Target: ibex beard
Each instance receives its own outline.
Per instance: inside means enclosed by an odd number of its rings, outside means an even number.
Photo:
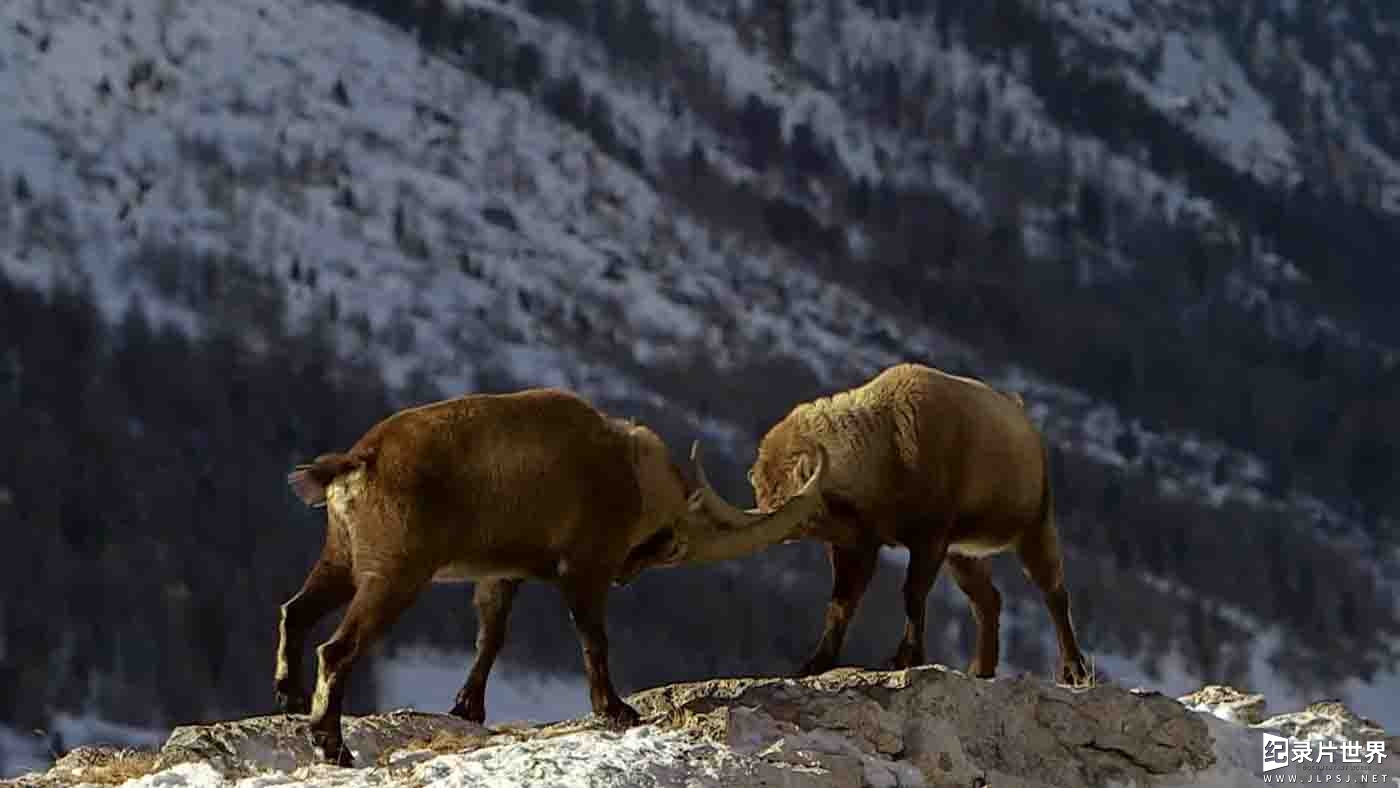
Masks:
[[[639,714],[619,697],[609,676],[604,606],[609,588],[647,568],[737,558],[793,538],[807,521],[822,514],[821,481],[827,461],[823,449],[814,447],[812,474],[788,502],[772,511],[741,510],[725,502],[706,482],[695,444],[691,449],[699,486],[688,484],[659,436],[644,426],[607,416],[576,395],[556,389],[533,389],[507,394],[474,394],[403,410],[374,425],[349,451],[323,455],[289,474],[289,486],[304,503],[327,509],[324,549],[300,589],[281,608],[275,679],[276,699],[283,712],[309,713],[312,738],[324,758],[346,766],[354,760],[343,744],[340,716],[347,681],[354,664],[430,583],[474,580],[478,628],[475,659],[450,713],[484,723],[486,679],[505,641],[507,620],[519,584],[528,579],[556,583],[570,612],[580,642],[593,712],[615,729],[636,724]],[[301,688],[302,659],[307,633],[323,616],[348,603],[348,609],[333,635],[319,648],[315,694],[309,700]]]

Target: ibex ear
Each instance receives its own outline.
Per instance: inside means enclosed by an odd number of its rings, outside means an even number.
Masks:
[[[816,467],[817,447],[812,444],[808,444],[803,447],[803,451],[797,457],[792,470],[795,482],[802,485],[810,478]]]
[[[790,474],[793,482],[800,485],[806,477],[808,473],[808,462],[806,454],[800,454],[794,460],[790,470]]]

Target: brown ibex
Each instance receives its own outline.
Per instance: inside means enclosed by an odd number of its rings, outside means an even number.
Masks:
[[[1025,411],[1020,395],[1001,392],[984,383],[917,364],[901,364],[886,369],[860,387],[797,405],[764,436],[748,476],[761,511],[777,509],[796,494],[813,443],[823,446],[831,461],[822,486],[827,510],[805,534],[828,543],[834,584],[820,642],[799,675],[822,673],[836,665],[849,623],[874,573],[881,546],[904,545],[910,553],[903,592],[907,624],[891,666],[901,668],[925,663],[925,601],[945,560],[957,584],[969,598],[978,627],[970,674],[993,677],[998,663],[1000,597],[983,558],[1015,549],[1029,578],[1042,592],[1058,637],[1060,682],[1078,684],[1086,680],[1088,671],[1073,630],[1054,515],[1046,442]]]
[[[352,761],[342,742],[341,704],[351,667],[429,583],[476,580],[474,603],[479,615],[476,656],[451,713],[480,723],[485,717],[484,693],[488,675],[505,639],[507,619],[517,587],[523,579],[551,580],[560,587],[581,643],[593,711],[614,728],[636,724],[638,713],[619,697],[609,677],[604,603],[611,583],[648,567],[737,558],[790,538],[802,523],[821,512],[820,484],[825,458],[818,447],[812,476],[781,509],[767,513],[722,507],[718,517],[710,513],[719,499],[707,485],[697,490],[687,484],[660,437],[649,428],[607,416],[574,394],[552,389],[535,389],[507,394],[474,394],[403,410],[374,425],[348,452],[323,455],[290,473],[288,483],[303,503],[328,509],[323,551],[299,592],[281,607],[274,691],[283,712],[309,713],[312,737],[323,756],[343,765]],[[348,602],[348,610],[331,638],[319,647],[317,689],[309,702],[301,687],[301,661],[306,633],[325,615]],[[695,445],[691,455],[703,480]]]

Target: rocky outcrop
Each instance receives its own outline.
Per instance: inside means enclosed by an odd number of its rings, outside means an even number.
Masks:
[[[1208,769],[1213,763],[1212,741],[1204,721],[1169,697],[1106,686],[1074,690],[1026,677],[981,682],[954,671],[934,667],[899,672],[836,671],[807,680],[720,680],[655,689],[633,698],[642,713],[663,715],[669,724],[694,729],[729,749],[778,766],[825,771],[850,777],[834,785],[974,785],[978,780],[1004,786],[1010,777],[1026,785],[1081,786],[1147,780],[1154,776]]]
[[[223,774],[240,775],[265,771],[289,771],[317,761],[304,719],[299,716],[275,715],[220,723],[176,728],[160,752],[158,767],[163,768],[189,762],[205,762]],[[385,714],[344,718],[345,742],[355,754],[357,766],[373,765],[385,754],[425,743],[450,739],[464,744],[490,741],[490,732],[484,727],[449,715],[421,713],[409,710],[400,710]]]
[[[347,743],[356,756],[356,770],[315,764],[303,719],[281,715],[178,728],[148,766],[157,775],[142,781],[154,786],[207,785],[256,775],[259,786],[291,781],[328,786],[393,785],[717,786],[943,786],[1011,788],[1084,788],[1088,786],[1256,786],[1260,784],[1261,730],[1284,736],[1388,741],[1388,753],[1400,753],[1400,740],[1334,702],[1323,702],[1291,714],[1265,718],[1263,698],[1226,687],[1207,687],[1181,699],[1108,685],[1073,690],[1027,676],[983,681],[937,666],[879,673],[846,668],[808,679],[721,679],[656,688],[631,697],[648,724],[623,734],[610,733],[586,719],[551,725],[485,728],[446,716],[405,711],[346,719]],[[33,783],[71,784],[90,779],[77,763],[28,778]],[[1360,767],[1368,775],[1389,775],[1400,784],[1400,758]]]

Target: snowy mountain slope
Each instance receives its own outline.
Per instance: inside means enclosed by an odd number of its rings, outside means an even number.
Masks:
[[[1288,523],[1330,522],[1337,545],[1360,553],[1372,544],[1349,507],[1286,480],[1267,461],[1214,436],[1156,426],[1115,404],[1001,360],[887,308],[859,288],[824,276],[792,249],[718,226],[673,198],[662,162],[704,144],[708,166],[765,194],[785,193],[822,215],[838,216],[832,183],[760,169],[718,111],[637,79],[598,42],[524,4],[464,3],[482,19],[509,20],[512,40],[535,42],[547,74],[577,74],[588,95],[606,95],[617,137],[638,152],[640,163],[618,156],[544,106],[539,92],[495,86],[465,70],[473,52],[425,54],[402,30],[331,3],[205,2],[142,4],[17,0],[0,8],[0,241],[0,267],[15,280],[39,283],[88,276],[113,321],[136,295],[153,315],[199,333],[215,320],[234,320],[255,345],[261,320],[324,321],[336,329],[342,349],[374,358],[395,385],[422,376],[451,393],[500,381],[568,386],[605,402],[641,403],[671,413],[734,459],[754,450],[741,405],[709,406],[663,378],[702,361],[718,374],[742,375],[775,358],[796,359],[823,386],[844,385],[899,359],[916,358],[967,369],[1024,395],[1053,442],[1068,454],[1150,480],[1160,495],[1230,512],[1233,505]],[[961,153],[987,134],[976,96],[1009,121],[1005,144],[988,148],[988,159],[1068,150],[1073,169],[1194,228],[1235,221],[1207,196],[1084,133],[1059,126],[1022,65],[990,61],[931,22],[886,19],[856,4],[830,25],[813,6],[794,15],[794,59],[782,63],[725,17],[727,3],[652,4],[666,33],[687,44],[727,102],[740,106],[752,95],[781,109],[777,121],[789,142],[803,125],[838,158],[844,176],[933,188],[978,221],[991,221],[998,191],[989,167]],[[1161,20],[1125,39],[1103,39],[1132,53],[1148,39],[1165,41],[1162,71],[1141,89],[1162,108],[1180,93],[1241,96],[1193,128],[1238,166],[1252,143],[1285,175],[1297,168],[1296,143],[1244,83],[1228,49],[1193,35],[1189,46]],[[876,121],[851,71],[896,61],[907,86],[929,76],[937,99],[911,100],[898,124]],[[1262,254],[1233,270],[1238,294],[1306,291],[1296,260]],[[1277,323],[1305,339],[1327,326],[1364,346],[1367,335],[1306,303],[1268,294]],[[1049,194],[1023,208],[1026,239],[1050,239],[1057,205]],[[1105,246],[1106,267],[1134,268],[1132,256]],[[861,228],[841,231],[860,260]],[[1387,563],[1380,554],[1363,566],[1377,574]],[[1107,35],[1086,22],[1075,29],[1085,36]]]
[[[1248,75],[1202,16],[1204,3],[1151,4],[1085,2],[1052,4],[1051,14],[1094,44],[1110,49],[1122,57],[1138,59],[1143,72],[1128,71],[1129,83],[1157,107],[1172,114],[1221,153],[1232,166],[1263,180],[1277,180],[1290,185],[1301,176],[1292,135],[1274,118],[1271,103],[1252,86]]]
[[[875,307],[792,266],[779,249],[753,257],[663,203],[638,174],[597,153],[584,136],[532,107],[523,95],[491,89],[440,60],[421,57],[396,30],[333,5],[190,4],[107,13],[101,4],[81,3],[68,15],[44,17],[22,4],[8,6],[6,104],[19,110],[6,117],[16,145],[3,166],[8,180],[25,182],[34,196],[20,205],[11,199],[5,270],[14,277],[42,281],[78,270],[94,278],[115,320],[131,294],[197,328],[184,281],[162,290],[161,273],[144,268],[149,248],[166,243],[254,259],[258,275],[287,277],[289,314],[301,319],[335,301],[346,343],[379,356],[395,383],[417,366],[450,391],[473,388],[472,370],[493,362],[517,378],[574,387],[603,398],[630,389],[608,356],[652,366],[702,353],[724,368],[753,353],[799,356],[824,381],[866,373],[906,356],[942,358],[965,352],[950,340],[880,317]],[[1054,437],[1071,447],[1116,463],[1112,442],[1128,421],[1113,409],[1010,369],[987,376],[1025,393]],[[1218,502],[1227,492],[1207,483],[1223,446],[1187,436],[1159,436],[1143,430],[1142,444],[1175,443],[1180,451],[1152,451],[1182,485]],[[1240,497],[1260,503],[1267,470],[1248,456],[1241,457]],[[41,215],[57,225],[52,243],[38,243],[20,230]],[[891,352],[858,341],[880,325],[903,346]],[[768,312],[755,293],[782,290],[792,312]],[[31,15],[48,25],[44,33],[21,33]],[[335,100],[336,81],[346,86],[349,107]],[[125,89],[147,63],[153,76]],[[343,41],[354,39],[353,57],[342,57]],[[104,78],[114,92],[109,99],[98,96]],[[164,51],[188,53],[176,64]],[[50,39],[41,52],[34,36]]]
[[[1127,72],[1129,83],[1153,103],[1213,146],[1235,167],[1262,179],[1292,185],[1307,176],[1299,138],[1313,129],[1287,128],[1275,103],[1289,101],[1318,106],[1319,118],[1329,132],[1336,132],[1337,153],[1361,176],[1375,179],[1361,189],[1386,212],[1400,211],[1400,164],[1396,150],[1372,139],[1365,125],[1354,122],[1361,113],[1353,82],[1380,74],[1393,53],[1351,35],[1358,28],[1366,29],[1380,11],[1373,3],[1351,3],[1331,14],[1328,25],[1308,29],[1312,11],[1285,3],[1274,9],[1256,4],[1227,4],[1203,0],[1162,4],[1088,1],[1051,3],[1048,13],[1092,44],[1136,66]],[[1281,96],[1256,86],[1279,69],[1298,68],[1302,75],[1302,95]],[[1332,40],[1337,55],[1330,63],[1311,63],[1304,52],[1308,35]],[[1223,14],[1253,36],[1234,45],[1215,27]],[[1382,38],[1395,35],[1385,24],[1376,24],[1367,31]]]
[[[1036,91],[1032,66],[1020,50],[1004,63],[974,52],[969,44],[947,34],[934,16],[910,11],[890,19],[862,4],[796,4],[792,13],[793,61],[787,66],[758,44],[744,45],[724,17],[733,11],[730,3],[697,3],[690,6],[653,5],[668,32],[706,53],[705,64],[736,104],[751,95],[781,109],[784,134],[791,138],[795,124],[805,122],[830,146],[851,178],[885,179],[937,189],[973,215],[987,216],[987,193],[998,188],[957,152],[985,134],[975,104],[984,101],[987,124],[998,126],[996,145],[982,152],[989,156],[1067,157],[1073,170],[1140,210],[1209,231],[1244,232],[1208,195],[1147,163],[1145,156],[1116,153],[1099,138],[1064,127]],[[1094,45],[1097,59],[1106,45],[1118,47],[1124,79],[1174,122],[1180,122],[1219,151],[1224,160],[1244,171],[1274,172],[1289,187],[1301,177],[1293,159],[1294,139],[1273,118],[1273,105],[1252,86],[1248,74],[1204,23],[1184,28],[1172,4],[1147,9],[1130,24],[1121,21],[1125,11],[1057,2],[1049,12]],[[1370,344],[1363,333],[1277,292],[1280,284],[1307,282],[1294,263],[1269,251],[1234,270],[1233,299],[1265,303],[1267,320],[1281,336],[1305,342],[1318,332],[1349,343]],[[897,69],[900,85],[917,85],[919,100],[907,99],[906,114],[891,126],[874,119],[867,85],[849,76],[860,69]],[[1061,207],[1051,202],[1028,211],[1024,231],[1032,249],[1044,246],[1052,214]],[[1140,53],[1161,50],[1172,55],[1145,78],[1135,70]],[[1357,131],[1359,147],[1386,173],[1396,166],[1393,160]],[[1181,106],[1207,94],[1215,97],[1209,111],[1182,113]],[[1068,37],[1058,43],[1071,54],[1080,42]],[[1317,91],[1330,90],[1332,82],[1317,76]],[[1118,257],[1112,265],[1131,267],[1135,261]],[[1340,117],[1342,111],[1327,103],[1328,112]]]
[[[50,19],[52,44],[42,52],[21,30],[31,8],[9,6],[6,50],[18,53],[5,86],[11,132],[22,142],[4,165],[8,178],[28,184],[33,205],[10,205],[6,271],[17,278],[40,280],[79,271],[94,277],[115,319],[131,293],[197,327],[180,283],[161,293],[157,273],[142,269],[143,250],[162,243],[254,258],[263,276],[302,270],[287,287],[290,313],[301,318],[333,301],[348,324],[346,342],[380,355],[396,383],[406,377],[409,358],[452,390],[468,389],[484,354],[521,378],[607,395],[608,366],[558,360],[577,349],[550,345],[599,325],[598,353],[620,352],[649,364],[701,347],[719,363],[751,346],[799,355],[797,341],[841,347],[850,324],[876,322],[869,307],[766,258],[745,262],[743,276],[781,285],[804,303],[799,315],[753,315],[754,303],[736,293],[725,258],[738,252],[683,217],[670,215],[640,178],[597,153],[582,135],[530,108],[522,95],[498,94],[439,60],[423,58],[392,29],[334,6],[191,5],[168,8],[168,36],[193,53],[182,68],[159,54],[160,9],[152,6],[122,16],[85,3],[71,16]],[[78,113],[65,107],[151,62],[158,90],[143,83]],[[16,229],[51,209],[59,218],[53,245],[36,244]],[[894,357],[867,354],[849,360],[867,370]],[[609,267],[640,256],[651,261],[617,276]],[[335,103],[337,79],[353,94],[349,108]],[[343,63],[338,51],[353,37],[357,56]],[[300,34],[309,28],[324,34],[308,46]],[[724,329],[715,324],[728,316],[743,317]]]
[[[1400,70],[1400,50],[1391,10],[1386,4],[1357,0],[1322,9],[1305,5],[1197,0],[1162,3],[1079,0],[1033,5],[1065,37],[1064,45],[1097,72],[1143,97],[1166,121],[1189,132],[1231,168],[1285,192],[1318,194],[1354,205],[1375,217],[1394,216],[1400,209],[1400,140],[1395,133],[1392,82]],[[1301,322],[1353,343],[1370,344],[1365,331],[1338,325],[1335,316],[1316,315]],[[1268,273],[1279,261],[1269,252],[1254,256],[1263,278],[1240,288],[1239,297],[1267,303]],[[1267,313],[1280,312],[1282,336],[1299,334],[1299,315],[1287,304],[1265,304]],[[1319,275],[1318,260],[1283,259],[1292,279],[1299,263]],[[1394,339],[1377,349],[1388,358],[1394,358]]]

